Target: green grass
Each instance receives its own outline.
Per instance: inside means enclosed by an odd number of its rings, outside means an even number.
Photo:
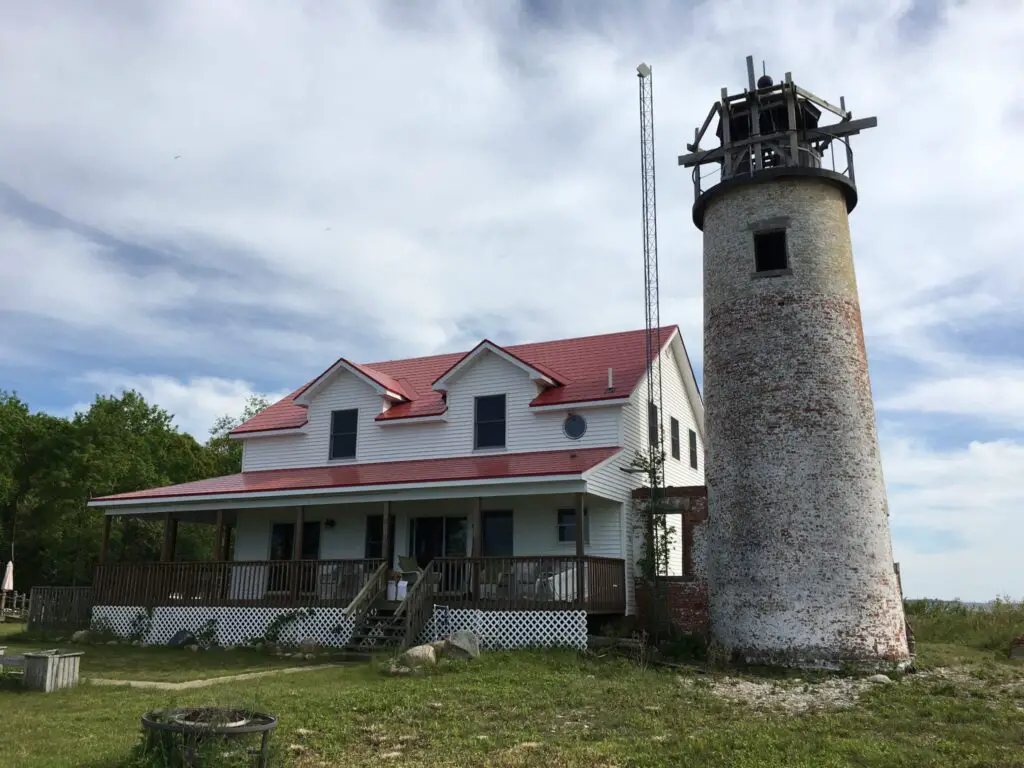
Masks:
[[[326,660],[307,661],[290,658],[280,658],[252,650],[240,649],[229,651],[215,650],[195,653],[183,650],[160,647],[137,647],[103,644],[79,646],[70,644],[67,640],[57,641],[53,635],[30,639],[23,634],[21,625],[0,624],[0,645],[7,645],[9,654],[52,648],[84,652],[81,668],[81,677],[91,677],[162,682],[183,682],[275,668],[322,664]]]
[[[571,652],[494,653],[470,663],[451,663],[421,678],[390,678],[369,666],[350,666],[171,693],[87,686],[44,696],[0,688],[0,766],[127,768],[141,713],[157,707],[194,705],[251,706],[276,714],[281,722],[273,741],[280,753],[278,765],[312,766],[617,766],[844,767],[955,766],[959,768],[1024,765],[1024,666],[989,648],[1005,629],[1002,615],[991,617],[988,629],[979,617],[954,615],[915,622],[921,674],[905,676],[897,685],[870,687],[853,709],[802,715],[774,714],[727,702],[705,685],[682,685],[675,671],[639,667],[627,661],[587,658]],[[149,669],[154,662],[222,665],[231,653],[159,651],[119,646],[86,649],[82,674],[89,676],[93,664],[111,665],[121,658],[121,669]],[[954,667],[944,678],[935,671],[938,667]],[[954,632],[962,621],[963,641]],[[779,679],[778,686],[801,685]]]

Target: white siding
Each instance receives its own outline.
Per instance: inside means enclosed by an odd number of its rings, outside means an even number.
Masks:
[[[567,494],[483,498],[482,510],[513,510],[513,556],[570,555],[575,554],[575,544],[557,542],[557,509],[575,507],[575,495]],[[321,528],[321,559],[358,559],[363,558],[367,515],[384,513],[385,503],[374,503],[305,507],[306,521],[334,519],[334,528]],[[238,517],[234,560],[264,560],[268,559],[271,524],[295,521],[295,508],[280,507],[276,508],[244,510]],[[624,556],[620,505],[593,497],[586,500],[590,519],[590,539],[584,550],[589,555],[620,558]],[[391,510],[395,518],[395,555],[409,554],[409,521],[414,517],[440,516],[471,517],[473,498],[430,501],[392,501]]]
[[[671,345],[662,353],[662,411],[660,415],[664,430],[666,456],[665,481],[668,486],[704,485],[704,449],[690,401],[686,394],[681,371],[690,365],[686,359],[677,360]],[[587,490],[610,499],[630,501],[632,490],[646,484],[643,475],[625,473],[620,469],[629,465],[636,451],[646,452],[647,446],[647,379],[644,375],[622,412],[622,453],[603,466],[587,474]],[[669,575],[681,575],[683,554],[682,531],[677,518],[670,517],[668,523],[675,531],[670,558]],[[674,416],[680,423],[680,459],[671,456],[671,420]],[[697,433],[697,447],[698,469],[692,469],[689,460],[689,429]],[[631,530],[630,537],[637,558],[642,556],[642,536]],[[626,515],[632,529],[632,511]]]
[[[579,440],[570,440],[562,433],[565,411],[540,412],[528,406],[538,393],[537,385],[519,368],[491,353],[483,353],[451,386],[448,396],[447,421],[421,424],[382,424],[373,420],[382,411],[382,399],[366,383],[347,372],[343,372],[315,397],[308,410],[307,434],[252,438],[245,441],[242,471],[319,466],[352,462],[328,460],[330,415],[333,410],[359,408],[356,463],[364,463],[471,455],[496,451],[473,451],[474,397],[482,395],[507,394],[506,453],[609,446],[618,445],[620,406],[580,410],[588,425],[585,435]]]

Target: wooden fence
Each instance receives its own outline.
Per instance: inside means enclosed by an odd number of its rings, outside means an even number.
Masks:
[[[93,587],[33,587],[31,593],[28,620],[28,630],[44,629],[51,630],[57,629],[71,631],[82,629],[87,629],[90,625],[93,602]]]

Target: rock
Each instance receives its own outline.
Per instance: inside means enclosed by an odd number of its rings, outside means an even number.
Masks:
[[[438,660],[436,649],[431,645],[419,645],[411,648],[404,652],[398,659],[399,664],[406,667],[413,668],[436,665]]]
[[[167,642],[167,647],[183,648],[188,646],[197,644],[197,640],[194,635],[194,634],[187,630],[178,630]]]
[[[385,672],[392,676],[410,676],[421,672],[421,669],[413,669],[393,662],[386,667]]]
[[[107,645],[118,645],[120,641],[116,640],[111,640],[106,642]]]
[[[308,661],[309,660],[313,660],[316,658],[316,654],[311,652],[309,653],[305,653],[303,656],[304,659]]]
[[[199,645],[193,643],[189,645],[185,646],[186,649],[193,652],[197,652],[200,650]]]
[[[133,647],[141,647],[143,644],[141,640],[136,640],[131,643]]]
[[[453,633],[447,640],[447,646],[446,655],[455,658],[474,659],[480,656],[480,637],[475,633],[468,630],[460,630]]]
[[[892,684],[893,680],[888,676],[884,674],[876,674],[870,676],[866,678],[867,682],[885,685]]]
[[[77,630],[71,637],[71,642],[77,644],[89,643],[92,638],[89,630]]]
[[[319,644],[315,638],[306,638],[301,641],[298,646],[300,651],[305,654],[313,654],[318,650]]]
[[[1009,653],[1009,658],[1016,660],[1024,660],[1024,634],[1012,640],[1010,644]]]
[[[439,660],[447,654],[449,650],[449,645],[447,640],[443,639],[430,643],[429,645],[434,648],[437,656]]]

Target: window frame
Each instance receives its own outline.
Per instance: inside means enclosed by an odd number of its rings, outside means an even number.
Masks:
[[[681,460],[680,422],[674,417],[670,417],[670,431],[671,453],[672,457],[677,460]]]
[[[575,516],[578,511],[576,507],[561,507],[556,510],[556,540],[559,545],[575,545],[576,541],[575,532]],[[591,525],[590,521],[589,508],[585,506],[584,511],[584,545],[589,547],[590,541],[590,531]],[[573,533],[572,538],[568,539],[562,539],[562,532],[570,526],[562,521],[562,516],[567,513],[572,514],[574,518],[574,522],[572,523]]]
[[[791,263],[789,247],[788,229],[784,226],[773,226],[753,231],[753,255],[754,267],[753,274],[757,276],[771,276],[791,273]],[[782,251],[783,265],[762,268],[762,258],[759,254],[759,243],[763,245],[767,238],[782,235]]]
[[[474,397],[473,422],[473,449],[483,451],[503,450],[507,448],[508,440],[508,398],[506,392],[487,395],[478,395]],[[502,444],[486,445],[480,445],[480,424],[492,425],[500,422],[502,426]],[[501,398],[503,406],[501,419],[489,419],[481,421],[479,413],[481,400]]]
[[[647,415],[648,427],[648,443],[661,447],[661,440],[660,417],[658,406],[655,402],[648,401],[648,411]]]
[[[353,408],[331,410],[328,455],[330,461],[356,460],[358,449],[359,408]],[[336,441],[337,437],[352,437],[352,454],[336,455]],[[341,431],[336,428],[336,421],[341,414],[353,414],[353,426],[352,431]]]
[[[691,468],[698,469],[699,464],[698,455],[697,434],[693,429],[689,429],[689,456]]]

